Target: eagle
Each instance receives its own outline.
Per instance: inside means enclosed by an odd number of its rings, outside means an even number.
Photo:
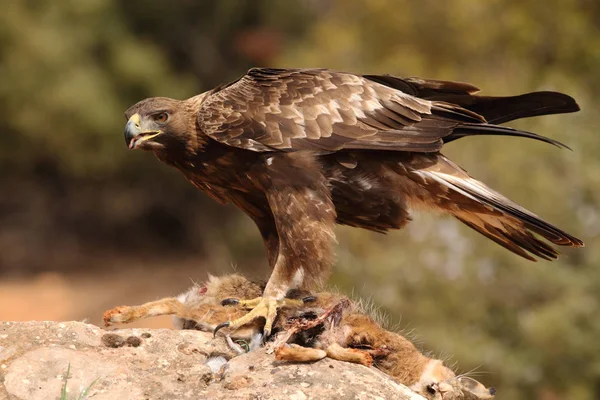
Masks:
[[[475,179],[440,152],[445,144],[464,137],[478,135],[499,135],[529,138],[563,147],[562,143],[537,134],[502,126],[506,122],[520,118],[579,111],[575,99],[562,93],[543,91],[505,97],[477,95],[479,88],[466,83],[416,78],[401,78],[389,75],[361,75],[322,69],[289,69],[253,68],[237,80],[185,100],[157,97],[143,100],[126,110],[125,140],[128,148],[150,151],[161,161],[179,170],[189,182],[221,203],[232,203],[253,219],[263,238],[272,272],[261,297],[252,299],[227,299],[226,304],[239,304],[250,310],[244,317],[218,326],[235,329],[260,317],[265,318],[264,333],[268,336],[279,308],[287,304],[286,294],[292,289],[311,290],[324,282],[334,265],[335,223],[381,232],[404,227],[410,220],[410,210],[425,210],[448,214],[512,252],[529,260],[558,258],[558,251],[547,242],[562,246],[581,247],[583,242],[544,220]]]

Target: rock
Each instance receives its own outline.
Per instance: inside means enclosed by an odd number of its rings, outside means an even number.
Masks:
[[[285,399],[301,400],[306,399],[423,399],[374,368],[327,359],[309,364],[291,364],[277,361],[262,349],[238,356],[230,349],[222,338],[213,339],[211,334],[203,332],[160,329],[121,329],[108,332],[96,326],[78,322],[1,322],[0,330],[0,399],[59,399],[68,367],[70,371],[67,384],[69,399],[77,399],[80,393],[91,385],[87,395],[94,400],[145,399],[254,399],[258,400]]]

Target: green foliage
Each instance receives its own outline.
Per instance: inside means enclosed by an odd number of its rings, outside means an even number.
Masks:
[[[595,110],[600,92],[600,3],[592,0],[511,0],[465,1],[403,0],[189,1],[99,0],[46,2],[9,0],[0,14],[0,177],[3,189],[0,198],[0,270],[10,274],[96,263],[107,269],[110,253],[141,259],[164,257],[174,261],[194,256],[214,265],[213,271],[227,271],[229,262],[238,262],[243,273],[266,272],[260,238],[252,222],[231,208],[221,209],[178,176],[145,154],[126,152],[122,137],[124,109],[146,96],[187,97],[239,76],[251,65],[327,67],[357,72],[386,73],[465,81],[479,85],[486,94],[506,95],[535,90],[558,90],[576,97],[583,112],[521,121],[514,126],[540,133],[569,144],[573,153],[539,143],[509,138],[468,138],[451,144],[443,151],[476,177],[586,242],[587,248],[565,251],[559,262],[534,264],[520,259],[453,220],[418,214],[406,230],[385,236],[341,227],[339,260],[333,282],[343,289],[373,298],[407,329],[414,329],[425,348],[450,356],[464,372],[476,367],[489,373],[480,379],[499,388],[500,396],[509,399],[600,399],[600,319],[600,268],[600,158],[599,114]]]

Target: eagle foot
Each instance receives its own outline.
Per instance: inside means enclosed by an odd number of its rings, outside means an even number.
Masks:
[[[313,296],[308,296],[301,299],[293,299],[285,298],[281,299],[266,297],[262,297],[246,300],[231,298],[224,299],[221,304],[225,306],[230,305],[237,305],[252,311],[238,319],[221,323],[215,328],[213,333],[215,336],[220,329],[224,328],[228,328],[232,331],[234,331],[242,326],[250,323],[259,318],[265,318],[265,323],[263,329],[263,338],[266,340],[270,335],[278,310],[284,307],[298,307],[310,302],[313,302],[317,299]]]

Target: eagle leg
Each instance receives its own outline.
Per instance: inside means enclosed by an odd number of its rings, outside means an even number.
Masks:
[[[258,298],[247,300],[240,300],[232,298],[224,299],[221,305],[239,305],[244,308],[251,309],[249,313],[237,319],[219,324],[214,331],[215,336],[221,328],[229,328],[232,332],[247,324],[251,323],[256,319],[261,317],[265,319],[265,324],[263,330],[263,336],[265,339],[269,337],[276,317],[279,309],[285,307],[294,308],[302,306],[306,303],[314,300],[314,297],[307,297],[301,300],[285,298],[281,299],[277,299],[272,297],[258,297]]]
[[[270,333],[278,309],[286,305],[298,305],[285,298],[290,289],[313,289],[323,283],[330,271],[333,263],[333,246],[335,242],[334,230],[336,213],[326,179],[322,172],[321,166],[312,152],[299,152],[270,155],[261,166],[260,174],[266,202],[262,209],[266,217],[260,218],[249,212],[257,224],[262,234],[273,270],[264,290],[262,298],[243,301],[242,305],[252,309],[247,315],[237,320],[229,321],[219,325],[215,331],[223,327],[228,327],[233,330],[257,318],[261,317],[265,319],[264,333],[266,338]]]

